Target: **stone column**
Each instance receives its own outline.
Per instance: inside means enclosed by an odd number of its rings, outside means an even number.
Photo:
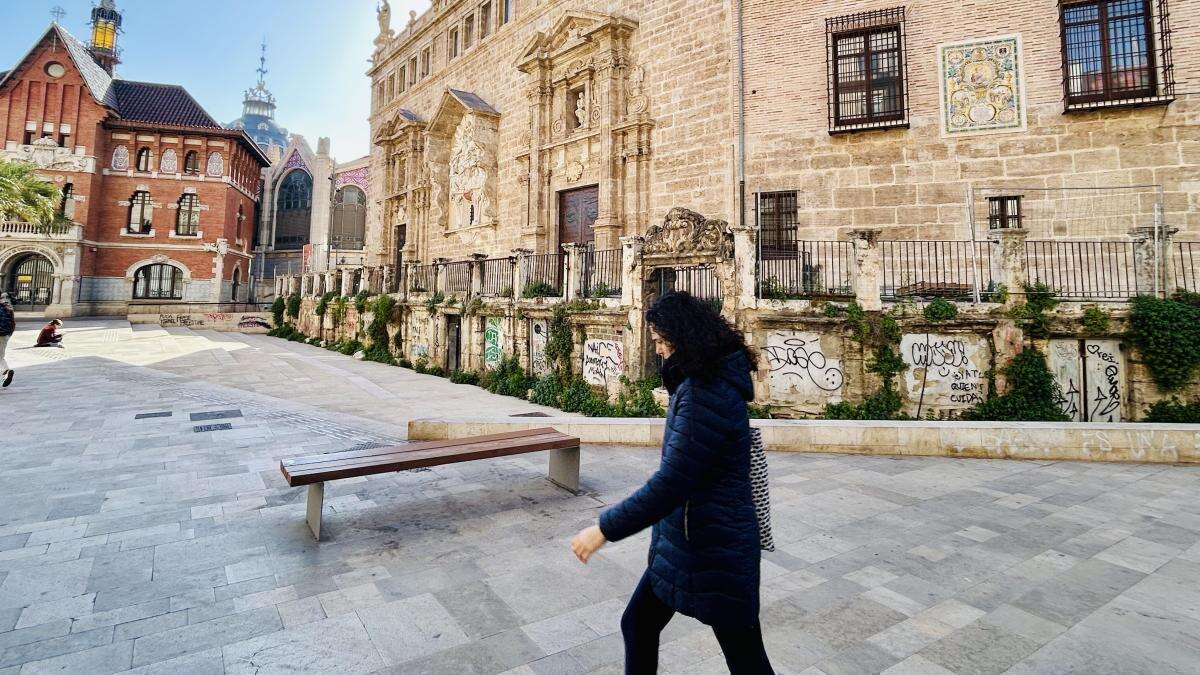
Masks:
[[[882,231],[880,228],[852,230],[850,234],[852,239],[854,255],[853,280],[853,287],[857,303],[866,311],[882,311],[881,286],[881,257],[878,245],[878,238]]]
[[[1139,226],[1131,229],[1129,233],[1134,245],[1134,271],[1138,295],[1169,295],[1174,286],[1170,285],[1173,275],[1170,270],[1170,259],[1171,241],[1178,229],[1162,227],[1157,228],[1159,240],[1156,247],[1154,226]]]
[[[440,289],[448,288],[446,276],[446,268],[445,264],[450,260],[446,258],[438,258],[433,262],[436,265],[434,278],[435,278],[434,288],[429,291],[435,294]]]
[[[485,254],[479,253],[474,253],[471,257],[473,262],[471,266],[471,276],[469,288],[468,298],[482,297],[484,274],[483,265],[483,261],[489,257]],[[468,300],[464,299],[464,309]]]
[[[733,259],[723,264],[732,266],[729,282],[724,291],[724,306],[730,308],[734,311],[744,308],[752,308],[756,306],[756,279],[757,245],[755,228],[749,224],[741,225],[735,223],[729,226],[733,236]]]
[[[627,320],[629,328],[625,335],[626,369],[628,375],[633,381],[644,377],[645,314],[643,303],[644,289],[642,258],[643,237],[633,235],[620,237],[622,258],[621,263],[622,306],[627,309]]]
[[[568,301],[583,297],[582,291],[583,273],[583,257],[588,248],[574,243],[568,243],[561,246],[565,254],[564,259],[563,287],[564,298]]]
[[[289,275],[287,278],[287,295],[298,294],[300,289],[299,284],[299,278],[295,275]]]
[[[1024,298],[1025,289],[1029,282],[1026,248],[1027,230],[1023,228],[1000,228],[991,231],[988,236],[998,244],[996,253],[999,260],[999,274],[998,283],[1002,283],[1008,291],[1007,305],[1014,305]]]
[[[531,249],[519,248],[510,250],[516,257],[516,263],[514,266],[513,289],[514,301],[523,297],[525,277],[526,271],[528,267],[528,257],[533,254]]]
[[[347,297],[351,296],[355,293],[353,284],[354,280],[353,275],[349,269],[343,269],[338,271],[341,276],[340,295]]]
[[[227,239],[219,238],[214,245],[204,245],[214,253],[214,282],[210,297],[212,302],[219,303],[222,301],[222,293],[224,273],[225,259],[229,249]]]

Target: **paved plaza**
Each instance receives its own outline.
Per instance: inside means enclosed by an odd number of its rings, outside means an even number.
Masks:
[[[282,457],[404,440],[405,422],[413,417],[522,414],[545,409],[442,380],[268,337],[130,326],[123,321],[69,320],[64,350],[29,350],[38,326],[23,323],[8,352],[18,377],[0,400],[0,674],[150,672],[620,673],[619,615],[645,564],[648,534],[604,548],[586,568],[570,555],[568,538],[646,478],[658,460],[653,448],[583,448],[582,494],[573,497],[545,480],[546,457],[529,455],[336,482],[327,486],[324,542],[314,543],[304,522],[304,490],[287,488],[277,466]],[[1195,673],[1200,664],[1200,467],[810,455],[770,455],[777,552],[764,555],[763,624],[769,653],[781,673]],[[664,633],[662,672],[726,673],[710,630],[678,617]]]

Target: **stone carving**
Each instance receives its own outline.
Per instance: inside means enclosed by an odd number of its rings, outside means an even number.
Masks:
[[[495,156],[486,147],[486,135],[474,115],[466,115],[459,124],[454,134],[449,164],[449,190],[452,228],[460,228],[495,222],[495,205],[489,188],[495,169]]]
[[[383,0],[377,7],[377,17],[380,35],[386,35],[391,34],[390,23],[391,11],[390,6],[387,0]]]
[[[174,149],[168,149],[163,152],[159,167],[161,173],[178,173],[178,159],[177,154]]]
[[[786,331],[773,332],[767,336],[767,344],[763,352],[770,370],[770,386],[773,397],[781,399],[788,399],[798,396],[812,400],[839,400],[845,383],[845,376],[840,360],[828,357],[818,334],[810,332]]]
[[[124,171],[129,169],[129,151],[127,147],[123,145],[119,145],[114,149],[111,162],[111,168],[115,170]]]
[[[644,86],[645,72],[643,66],[635,66],[630,71],[628,77],[627,110],[627,115],[633,115],[644,113],[648,107],[648,99],[644,94]]]
[[[550,366],[545,354],[545,350],[548,343],[548,322],[542,319],[531,321],[530,330],[530,356],[532,373],[537,376],[543,376],[550,373]]]
[[[551,126],[551,131],[554,137],[561,137],[565,132],[565,122],[561,119],[555,119]]]
[[[732,252],[732,244],[728,229],[728,224],[724,221],[707,219],[699,213],[677,206],[668,213],[662,225],[651,226],[646,235],[643,253],[653,255],[718,255],[728,257]]]
[[[941,71],[941,90],[943,114],[943,134],[950,135],[983,131],[1017,131],[1025,128],[1025,104],[1022,79],[1019,36],[1010,36],[998,38],[939,46],[939,64]]]
[[[577,121],[577,126],[581,128],[588,126],[589,121],[588,104],[588,98],[585,92],[580,92],[576,100],[576,105],[574,113]]]
[[[972,335],[907,334],[901,340],[901,354],[908,367],[904,375],[908,402],[914,413],[919,406],[921,417],[930,411],[952,411],[965,409],[985,401],[987,382],[986,374],[989,364],[988,350],[981,336]]]
[[[624,356],[622,343],[616,340],[590,339],[585,342],[583,360],[583,372],[584,378],[589,384],[607,387],[610,382],[617,382],[624,371]]]
[[[573,160],[565,166],[564,175],[568,182],[576,182],[582,177],[584,170],[584,166],[579,160]]]
[[[19,162],[27,162],[41,169],[48,169],[60,171],[85,172],[90,173],[94,171],[94,159],[89,157],[74,155],[69,148],[60,148],[52,138],[38,138],[29,145],[20,145],[8,150],[0,149],[0,158],[10,161]]]
[[[224,167],[222,155],[218,152],[214,152],[209,155],[207,163],[206,172],[209,177],[215,177],[219,178],[223,175]]]

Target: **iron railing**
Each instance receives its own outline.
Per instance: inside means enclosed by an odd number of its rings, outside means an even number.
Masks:
[[[973,300],[977,292],[982,293],[994,287],[991,264],[992,246],[990,242],[961,241],[879,241],[881,259],[881,296],[886,299],[923,298],[938,297],[957,300]]]
[[[423,292],[434,293],[437,289],[437,264],[427,264],[414,267],[409,282],[409,290],[412,292],[422,293]]]
[[[471,288],[471,270],[473,265],[473,261],[458,261],[444,264],[445,274],[445,286],[444,293],[451,296],[459,296],[464,297],[470,294]]]
[[[1200,293],[1200,242],[1177,242],[1172,255],[1175,283],[1176,288],[1194,293]]]
[[[494,258],[481,261],[481,295],[488,297],[511,297],[513,293],[513,272],[514,260],[510,258]]]
[[[673,277],[673,290],[686,292],[698,299],[706,301],[720,307],[722,300],[721,285],[714,266],[710,265],[697,265],[675,269]]]
[[[558,253],[528,255],[523,258],[521,293],[523,297],[561,297],[563,293],[563,268],[566,254]]]
[[[791,255],[772,254],[760,256],[758,272],[758,292],[761,299],[792,299],[822,297],[850,297],[854,295],[852,284],[853,272],[853,243],[846,241],[795,241],[795,249]]]
[[[1139,293],[1135,264],[1134,243],[1127,241],[1058,241],[1041,240],[1026,242],[1026,264],[1031,285],[1044,284],[1059,298],[1071,300],[1125,300]]]
[[[581,287],[581,294],[585,297],[591,298],[612,297],[620,297],[622,292],[622,253],[621,249],[597,250],[588,249],[583,255],[583,265]]]

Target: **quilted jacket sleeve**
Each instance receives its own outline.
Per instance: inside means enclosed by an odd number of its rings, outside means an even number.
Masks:
[[[668,421],[664,440],[663,459],[659,468],[644,485],[623,501],[601,514],[599,526],[608,541],[618,541],[655,524],[680,507],[695,493],[708,485],[716,473],[722,435],[717,428],[706,426],[704,421],[720,419],[720,411],[706,409],[703,393],[686,384],[678,389],[674,412]]]

